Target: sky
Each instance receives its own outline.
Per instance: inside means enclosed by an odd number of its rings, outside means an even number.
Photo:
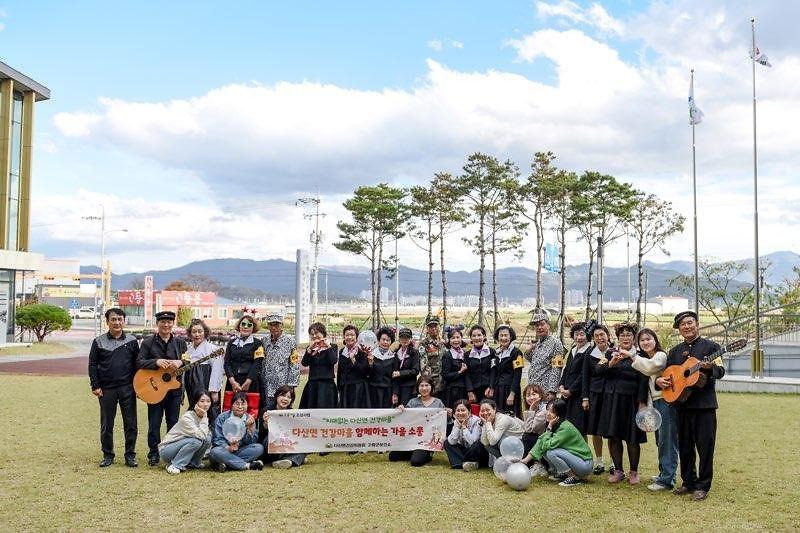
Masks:
[[[757,66],[760,253],[800,249],[800,189],[796,169],[800,167],[800,42],[795,37],[800,3],[772,1],[490,1],[316,2],[297,0],[280,2],[0,2],[0,59],[51,89],[52,99],[36,106],[31,250],[56,258],[77,258],[84,264],[99,263],[100,225],[83,217],[106,214],[106,253],[117,273],[176,267],[194,260],[224,257],[294,260],[297,248],[308,248],[312,222],[295,200],[319,194],[322,202],[322,265],[366,265],[364,259],[335,250],[336,221],[349,219],[342,204],[356,187],[384,181],[400,187],[424,183],[440,170],[458,174],[468,154],[478,150],[515,161],[526,174],[535,151],[554,151],[559,167],[575,171],[598,170],[659,196],[687,217],[686,231],[667,242],[670,257],[654,251],[649,260],[692,259],[691,133],[687,104],[690,69],[695,69],[695,99],[706,118],[696,129],[699,255],[733,260],[753,256],[753,150],[750,16],[756,18],[757,42],[774,67]],[[448,236],[448,268],[474,271],[479,261],[460,240],[471,228]],[[426,269],[427,256],[407,238],[399,243],[402,264]],[[521,261],[501,256],[500,266],[536,266],[533,234],[522,245],[529,251]],[[629,259],[623,238],[609,248],[605,264],[624,267]],[[566,250],[569,264],[586,262],[585,244],[571,240]]]

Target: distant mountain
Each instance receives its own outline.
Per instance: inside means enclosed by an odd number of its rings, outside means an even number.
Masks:
[[[800,255],[794,252],[788,251],[778,251],[764,256],[760,256],[762,269],[767,262],[770,265],[767,271],[766,282],[770,285],[777,285],[794,276],[793,269],[795,267],[800,266]],[[671,261],[663,263],[655,263],[645,260],[645,265],[656,269],[673,270],[683,274],[692,275],[694,270],[694,263],[691,261]],[[753,279],[753,258],[736,260],[745,263],[748,267],[747,271],[743,273],[739,276],[738,280],[746,283],[752,283]]]

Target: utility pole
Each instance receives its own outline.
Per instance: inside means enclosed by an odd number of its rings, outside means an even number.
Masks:
[[[311,317],[313,321],[316,317],[318,304],[318,289],[319,255],[323,236],[320,230],[320,218],[327,215],[320,212],[320,208],[321,200],[318,191],[315,197],[307,197],[299,198],[296,202],[295,206],[313,204],[314,206],[314,213],[308,214],[304,214],[304,219],[315,219],[315,228],[310,237],[310,241],[313,247],[314,258],[312,266],[312,277],[311,290],[312,294],[311,311]]]
[[[604,258],[604,239],[601,231],[601,233],[597,238],[597,315],[597,321],[599,324],[603,324],[603,281],[604,264],[603,266]]]

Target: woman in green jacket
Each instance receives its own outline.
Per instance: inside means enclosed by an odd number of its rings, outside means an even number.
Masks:
[[[591,473],[593,464],[591,450],[578,429],[566,419],[567,409],[567,403],[562,399],[558,399],[551,403],[548,413],[548,428],[538,439],[530,453],[521,461],[526,465],[533,459],[537,464],[544,458],[555,471],[561,486],[572,486],[580,484],[587,475]]]

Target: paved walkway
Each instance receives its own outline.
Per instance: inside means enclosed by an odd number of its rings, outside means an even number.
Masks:
[[[4,361],[0,362],[0,374],[26,374],[47,375],[88,376],[88,356],[79,356],[70,355],[66,356],[43,356],[33,359],[5,362],[8,357],[3,357]]]

